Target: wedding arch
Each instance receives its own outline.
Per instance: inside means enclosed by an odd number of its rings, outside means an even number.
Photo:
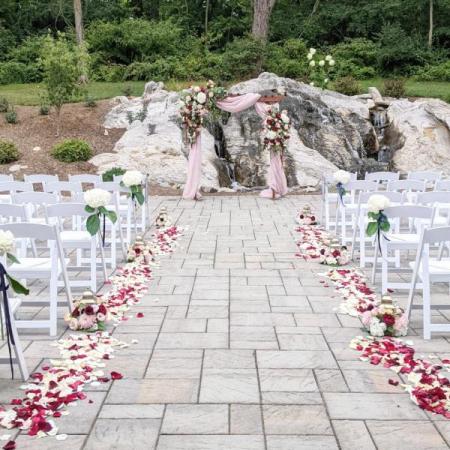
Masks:
[[[215,114],[225,111],[231,113],[237,113],[254,106],[257,113],[263,120],[262,128],[264,148],[270,152],[269,188],[261,192],[261,197],[276,198],[287,194],[287,183],[283,168],[283,154],[286,149],[290,128],[290,120],[285,110],[280,111],[278,103],[284,95],[277,95],[265,97],[255,93],[250,93],[239,95],[228,94],[225,88],[217,86],[210,80],[206,86],[192,86],[183,92],[180,102],[180,112],[185,140],[189,143],[189,150],[187,179],[183,194],[183,198],[187,199],[198,200],[201,196],[199,191],[202,172],[201,149],[201,133],[204,117],[208,114]]]

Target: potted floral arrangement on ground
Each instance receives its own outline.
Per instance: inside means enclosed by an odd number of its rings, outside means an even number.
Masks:
[[[309,205],[305,205],[300,213],[297,215],[296,220],[299,225],[306,225],[310,226],[313,225],[317,225],[317,221],[316,216],[311,213],[311,208]]]
[[[105,324],[109,319],[108,309],[104,303],[90,291],[87,291],[83,293],[82,297],[74,302],[74,308],[72,312],[66,315],[65,320],[68,324],[70,329],[76,331],[78,330],[90,332],[103,331],[105,330]]]

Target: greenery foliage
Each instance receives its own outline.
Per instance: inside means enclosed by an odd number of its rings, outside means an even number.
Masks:
[[[0,140],[0,164],[7,164],[18,160],[20,155],[18,150],[15,144],[11,142],[3,140]]]
[[[333,82],[333,86],[336,91],[343,94],[351,96],[352,95],[358,95],[361,91],[361,87],[357,80],[352,76],[349,75],[338,79]]]
[[[55,145],[52,150],[52,156],[59,161],[69,163],[74,162],[85,161],[89,160],[92,156],[92,150],[89,144],[83,140],[75,139],[68,139]]]
[[[12,124],[16,124],[18,121],[17,113],[12,105],[11,104],[8,110],[5,115],[5,119],[7,123]]]
[[[2,113],[7,112],[7,111],[9,107],[9,102],[7,98],[5,97],[0,97],[0,113]]]
[[[114,176],[119,176],[123,175],[126,171],[126,170],[119,167],[113,167],[102,174],[102,180],[105,182],[110,181],[114,181]]]
[[[384,81],[382,91],[384,95],[398,98],[405,97],[406,93],[405,84],[405,80],[402,78],[398,78],[396,79],[388,79]]]

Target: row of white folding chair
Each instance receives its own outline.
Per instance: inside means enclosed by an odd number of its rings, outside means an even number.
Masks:
[[[64,284],[68,310],[72,311],[72,294],[66,268],[68,261],[64,254],[58,230],[56,225],[35,224],[24,222],[22,223],[10,223],[0,225],[0,229],[11,231],[17,239],[30,240],[37,240],[46,242],[49,250],[49,256],[30,257],[25,253],[18,252],[18,258],[21,263],[14,263],[7,265],[7,270],[10,275],[16,278],[30,280],[34,279],[43,280],[48,280],[50,293],[48,301],[42,301],[37,299],[21,302],[25,305],[40,305],[49,304],[49,319],[16,320],[16,324],[17,328],[48,328],[51,336],[55,336],[57,332],[58,283],[61,278]]]
[[[423,300],[422,308],[423,320],[423,331],[424,339],[430,339],[432,332],[450,332],[450,324],[444,324],[432,323],[431,287],[433,283],[439,282],[450,283],[450,258],[442,258],[441,250],[435,258],[430,257],[430,246],[437,246],[440,250],[445,245],[450,248],[450,226],[444,227],[422,229],[421,236],[418,247],[415,261],[409,263],[410,267],[413,271],[412,281],[411,281],[406,312],[409,319],[411,310],[414,306],[413,304],[415,292],[419,281],[422,286]],[[443,305],[434,305],[435,308]],[[444,306],[448,307],[448,303]]]

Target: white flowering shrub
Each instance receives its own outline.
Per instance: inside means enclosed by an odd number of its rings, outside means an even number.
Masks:
[[[333,71],[335,65],[335,61],[331,55],[322,56],[318,54],[316,48],[310,48],[307,58],[309,62],[309,73],[310,85],[319,87],[325,89],[330,81]]]

